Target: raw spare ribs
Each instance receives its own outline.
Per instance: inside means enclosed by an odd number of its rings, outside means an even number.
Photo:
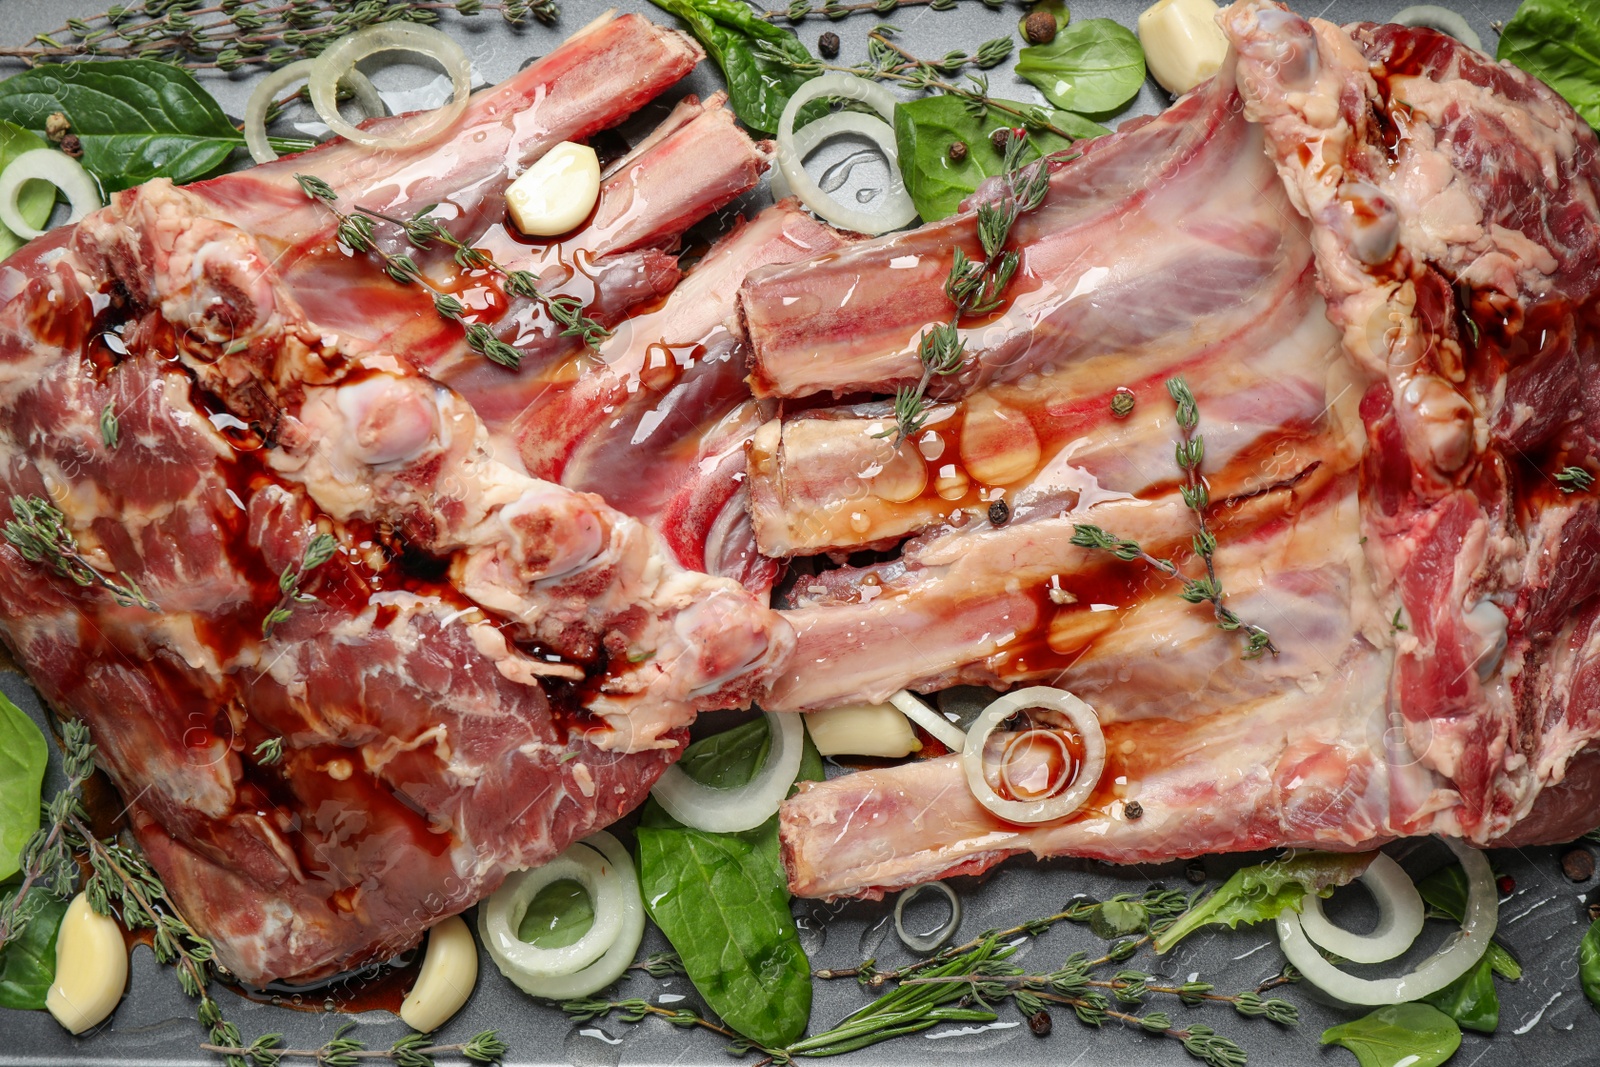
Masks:
[[[183,189],[153,181],[0,265],[0,494],[54,503],[89,566],[136,582],[157,610],[119,604],[0,547],[0,634],[59,711],[86,719],[137,836],[185,910],[242,980],[313,979],[405,948],[424,928],[640,803],[700,710],[749,704],[796,710],[963,682],[1053,681],[1088,698],[1106,726],[1112,767],[1086,812],[1060,826],[1009,827],[971,801],[951,757],[809,785],[781,813],[794,889],[809,895],[868,895],[1032,851],[1129,860],[1283,844],[1349,847],[1435,830],[1481,841],[1558,839],[1590,825],[1600,793],[1595,691],[1600,685],[1600,517],[1590,494],[1561,492],[1557,470],[1600,462],[1594,332],[1600,248],[1594,135],[1547,89],[1431,31],[1331,26],[1246,0],[1225,15],[1238,54],[1218,77],[1153,121],[1133,122],[1054,167],[1050,197],[1014,231],[1024,257],[1006,308],[968,327],[968,368],[941,382],[928,428],[896,449],[886,439],[889,394],[917,375],[916,337],[947,312],[941,286],[955,246],[976,247],[972,213],[878,241],[851,242],[785,201],[737,225],[685,272],[672,252],[684,230],[757,184],[770,149],[740,133],[720,98],[683,101],[606,174],[591,221],[560,243],[530,243],[505,228],[500,192],[549,145],[611,127],[664,91],[701,57],[689,40],[630,15],[599,25],[473,102],[445,141],[384,153],[339,145]],[[593,354],[487,275],[386,236],[524,357],[515,372],[480,358],[419,288],[401,288],[337,243],[333,218],[296,186],[296,171],[325,179],[341,201],[404,217],[434,203],[454,234],[587,303],[614,335]],[[1182,373],[1199,397],[1219,573],[1234,610],[1271,630],[1281,653],[1256,660],[1147,570],[1071,546],[1073,523],[1092,522],[1187,564],[1194,519],[1178,498],[1167,377]],[[318,532],[339,540],[284,622],[262,626]],[[868,550],[891,562],[815,569],[780,586],[784,560]],[[1130,418],[1108,414],[1118,386],[1136,395]]]
[[[1025,223],[1021,281],[1009,308],[970,330],[968,370],[948,380],[929,428],[894,452],[878,434],[888,423],[883,402],[808,409],[762,426],[752,440],[750,501],[760,547],[779,554],[841,552],[904,543],[894,562],[825,571],[795,588],[796,650],[773,688],[775,703],[793,710],[959,683],[1055,682],[1088,700],[1106,729],[1109,766],[1085,812],[1061,825],[1005,825],[971,799],[954,756],[807,785],[781,812],[792,883],[804,895],[862,895],[989,866],[1012,852],[1090,855],[1123,862],[1282,845],[1353,848],[1432,831],[1484,843],[1569,840],[1600,820],[1600,514],[1592,493],[1563,491],[1558,472],[1599,462],[1600,175],[1594,133],[1546,86],[1432,31],[1307,20],[1260,0],[1241,0],[1222,16],[1235,53],[1220,74],[1154,121],[1093,143],[1053,175],[1049,201]],[[970,213],[939,224],[752,276],[741,297],[759,396],[881,393],[916,376],[916,333],[939,312],[951,248],[976,242]],[[1074,523],[1092,523],[1194,569],[1192,515],[1179,500],[1173,405],[1162,386],[1181,373],[1198,397],[1220,580],[1237,615],[1267,627],[1282,652],[1245,661],[1241,641],[1146,568],[1070,544]],[[1136,394],[1131,417],[1113,419],[1109,401],[1120,386]],[[1003,486],[1010,521],[989,523],[984,506]]]

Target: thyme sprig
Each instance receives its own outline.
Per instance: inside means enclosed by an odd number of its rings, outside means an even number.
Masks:
[[[1053,123],[1050,109],[1041,105],[1022,105],[990,96],[987,76],[967,74],[967,87],[947,80],[943,64],[954,57],[955,53],[936,61],[917,57],[891,41],[897,28],[882,24],[868,34],[868,61],[854,65],[829,64],[816,60],[801,60],[784,52],[767,42],[756,42],[754,47],[763,60],[807,77],[813,77],[826,72],[842,72],[869,79],[894,82],[918,91],[936,92],[962,99],[969,112],[981,118],[993,112],[1009,115],[1022,128],[1029,132],[1053,134],[1069,142],[1079,138]],[[983,65],[979,60],[988,60],[999,48],[998,41],[987,42],[967,58],[971,65]],[[1003,61],[1004,55],[989,65]]]
[[[1022,158],[1027,142],[1022,131],[1009,131],[1006,137],[1004,194],[979,204],[976,217],[982,259],[974,259],[957,246],[943,289],[953,309],[949,320],[923,331],[916,352],[923,371],[916,385],[900,387],[893,403],[895,426],[879,436],[891,436],[896,446],[921,429],[929,417],[930,405],[926,395],[933,378],[958,373],[965,362],[965,340],[958,326],[964,317],[989,314],[1001,306],[1007,288],[1020,262],[1020,252],[1006,247],[1018,217],[1039,207],[1049,189],[1049,172],[1042,160],[1025,165]]]
[[[119,574],[121,581],[105,576],[81,554],[75,535],[67,527],[65,514],[48,501],[36,496],[11,496],[10,505],[14,518],[4,526],[3,533],[6,540],[29,562],[45,564],[58,575],[69,579],[81,587],[98,586],[109,592],[117,604],[125,607],[136,606],[158,613],[159,607],[144,594],[134,579],[124,572]]]
[[[769,21],[787,20],[797,22],[810,17],[823,17],[834,21],[855,13],[870,11],[886,16],[901,7],[928,6],[931,10],[942,12],[954,9],[961,0],[859,0],[849,3],[841,3],[836,0],[824,0],[820,3],[814,3],[809,0],[792,0],[784,10],[761,11],[761,17]],[[991,10],[1000,10],[1004,5],[1004,0],[976,0]]]
[[[1586,492],[1595,484],[1595,476],[1585,468],[1578,466],[1566,466],[1555,475],[1555,479],[1564,493]]]
[[[338,543],[332,534],[322,532],[313,536],[307,546],[299,564],[286,566],[279,578],[280,599],[264,618],[262,625],[262,638],[270,637],[276,626],[290,618],[296,605],[316,601],[315,597],[301,592],[301,586],[309,573],[331,560],[338,550]]]
[[[1276,657],[1279,651],[1265,627],[1245,622],[1224,602],[1224,591],[1216,573],[1214,558],[1217,542],[1208,524],[1209,490],[1200,472],[1204,456],[1204,437],[1197,432],[1199,417],[1197,400],[1184,379],[1180,376],[1167,380],[1167,390],[1175,404],[1180,436],[1174,447],[1176,463],[1185,477],[1179,492],[1186,506],[1195,514],[1198,531],[1191,539],[1192,552],[1203,562],[1206,573],[1202,578],[1190,578],[1170,560],[1154,557],[1132,540],[1121,538],[1094,524],[1075,524],[1071,544],[1088,549],[1110,552],[1123,561],[1141,560],[1166,577],[1181,582],[1179,597],[1191,604],[1211,603],[1217,627],[1229,632],[1240,631],[1247,638],[1243,658],[1251,660],[1269,652]]]
[[[494,11],[514,26],[532,19],[549,24],[559,17],[557,0],[426,0],[405,3],[389,0],[136,0],[85,18],[73,18],[49,33],[37,35],[29,45],[0,49],[0,58],[20,59],[29,64],[73,58],[136,58],[162,60],[198,69],[234,70],[252,66],[274,67],[318,55],[332,41],[353,31],[384,22],[437,23],[446,12],[467,18]]]
[[[350,250],[377,255],[384,273],[399,284],[418,284],[431,294],[436,312],[444,319],[461,323],[467,310],[460,300],[433,285],[409,255],[394,253],[382,247],[374,238],[375,223],[380,220],[401,228],[413,244],[424,249],[437,239],[453,248],[455,262],[465,269],[488,269],[502,275],[507,293],[536,301],[563,330],[562,336],[578,336],[592,348],[611,334],[583,313],[583,302],[572,296],[549,296],[538,289],[538,276],[528,271],[508,270],[479,250],[470,248],[452,235],[431,215],[432,205],[407,221],[358,207],[348,213],[338,208],[338,195],[327,182],[310,174],[294,175],[305,195],[321,203],[337,220],[336,237]],[[496,363],[515,370],[520,364],[522,352],[497,337],[486,323],[462,323],[469,347]]]
[[[318,1048],[285,1048],[280,1033],[265,1033],[246,1046],[238,1041],[200,1044],[200,1050],[222,1055],[230,1061],[247,1062],[257,1067],[276,1067],[284,1059],[313,1059],[321,1067],[354,1067],[364,1061],[390,1061],[401,1067],[433,1067],[438,1056],[455,1056],[478,1064],[498,1063],[509,1049],[494,1030],[484,1030],[465,1043],[437,1044],[430,1034],[414,1032],[397,1040],[387,1048],[371,1049],[359,1040],[343,1036],[355,1024],[348,1024],[339,1030],[334,1038]]]
[[[20,859],[21,878],[15,892],[0,910],[0,949],[19,935],[33,915],[40,897],[31,893],[36,887],[57,898],[65,898],[75,891],[80,875],[73,848],[72,821],[84,818],[81,789],[94,770],[93,753],[87,726],[80,721],[69,720],[62,723],[64,762],[67,784],[48,802],[41,827],[25,842]]]

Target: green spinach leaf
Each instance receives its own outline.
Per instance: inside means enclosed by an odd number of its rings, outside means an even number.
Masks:
[[[0,1007],[27,1010],[45,1009],[45,998],[56,974],[55,953],[57,934],[68,904],[41,889],[34,888],[30,893],[26,908],[29,917],[15,937],[0,949]],[[0,907],[4,907],[16,893],[16,887],[0,890]]]
[[[645,805],[636,834],[641,885],[649,913],[678,952],[686,972],[711,1009],[736,1031],[767,1046],[785,1045],[803,1034],[811,1010],[811,967],[798,941],[780,849],[776,816],[756,829],[736,834],[712,834],[681,826],[652,800]],[[763,720],[757,720],[691,745],[679,763],[697,782],[730,788],[747,782],[761,764],[771,743]],[[808,739],[798,780],[822,777],[820,757]]]
[[[1600,1006],[1600,920],[1591,925],[1580,942],[1578,955],[1580,984],[1586,997],[1596,1006]]]
[[[1015,72],[1036,86],[1060,109],[1087,114],[1108,114],[1122,107],[1137,94],[1145,79],[1145,59],[1137,37],[1129,30],[1110,19],[1098,18],[1072,24],[1058,34],[1051,43],[1020,49]]]
[[[1197,903],[1157,936],[1154,943],[1157,953],[1168,951],[1180,940],[1202,926],[1226,923],[1231,929],[1241,923],[1253,923],[1274,918],[1286,909],[1298,911],[1302,897],[1309,891],[1325,897],[1337,886],[1345,884],[1363,873],[1373,857],[1373,853],[1354,853],[1300,852],[1286,858],[1238,870],[1214,893]]]
[[[1002,172],[1004,160],[989,140],[996,129],[1017,125],[1016,117],[992,107],[981,117],[972,113],[961,99],[943,94],[896,105],[894,123],[900,168],[908,192],[924,221],[933,221],[953,214],[984,179]],[[1080,139],[1106,134],[1105,128],[1070,112],[1048,112],[1050,123]],[[1030,132],[1027,159],[1068,149],[1073,142],[1052,133]],[[950,146],[958,141],[966,146],[965,156],[958,162],[950,159]]]
[[[21,853],[28,840],[39,827],[42,783],[48,759],[48,745],[41,731],[28,716],[8,699],[0,694],[0,879],[8,878],[19,870]]]
[[[1600,129],[1600,12],[1590,0],[1524,0],[1502,31],[1496,54],[1498,59],[1510,62],[1543,81],[1565,98],[1592,128]]]
[[[592,927],[594,914],[592,901],[584,887],[575,881],[561,880],[545,886],[531,900],[518,928],[517,937],[523,941],[545,949],[566,947],[579,941]]]
[[[1321,1044],[1339,1044],[1353,1052],[1362,1067],[1438,1067],[1452,1056],[1461,1043],[1461,1030],[1449,1016],[1426,1004],[1406,1003],[1379,1008],[1363,1018],[1325,1030],[1321,1036]]]
[[[1464,873],[1458,865],[1451,863],[1416,883],[1419,893],[1426,904],[1440,916],[1459,923],[1463,921],[1468,890]],[[1492,939],[1485,956],[1493,972],[1503,978],[1514,982],[1522,977],[1522,965],[1501,945]]]
[[[776,134],[783,109],[792,93],[808,78],[756,53],[756,42],[764,42],[790,58],[804,63],[813,59],[794,32],[761,19],[742,0],[652,0],[656,5],[682,19],[722,71],[736,116],[752,129],[765,134]]]
[[[36,228],[43,228],[48,219],[55,201],[55,190],[48,183],[36,181],[24,184],[19,192],[18,205],[23,218]],[[0,170],[4,170],[15,157],[27,151],[48,147],[48,143],[41,137],[9,122],[0,122]],[[25,243],[22,239],[0,224],[0,259],[8,257]]]
[[[203,177],[221,166],[235,149],[243,147],[243,139],[215,101],[187,71],[169,64],[147,60],[118,60],[101,62],[41,65],[0,82],[0,119],[39,133],[52,113],[64,113],[83,146],[82,163],[109,192],[124,189],[162,175],[180,183]]]
[[[1490,958],[1487,954],[1465,974],[1443,989],[1422,999],[1447,1014],[1462,1028],[1489,1034],[1496,1032],[1499,1018],[1499,1003],[1493,977],[1494,973]]]

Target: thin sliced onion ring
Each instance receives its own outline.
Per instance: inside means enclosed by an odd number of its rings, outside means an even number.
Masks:
[[[910,224],[917,212],[902,181],[892,123],[896,97],[882,86],[854,75],[832,72],[806,81],[790,98],[780,119],[777,141],[777,165],[789,190],[823,219],[842,228],[874,236]],[[838,201],[820,188],[804,169],[805,156],[826,138],[848,132],[868,137],[878,144],[888,162],[889,178],[880,212],[867,213]],[[820,119],[796,132],[794,124],[801,107],[824,96],[868,103],[882,116],[882,122],[855,112],[842,112]],[[803,132],[826,121],[827,125],[800,141]]]
[[[49,183],[66,195],[72,209],[67,223],[75,222],[104,205],[96,181],[78,161],[53,148],[38,148],[19,154],[0,174],[0,220],[12,233],[25,240],[41,236],[45,231],[32,226],[22,216],[18,200],[21,189],[28,181],[39,180]]]
[[[1307,979],[1327,993],[1349,1004],[1375,1006],[1412,1001],[1439,991],[1466,973],[1486,952],[1497,923],[1497,903],[1492,873],[1482,853],[1453,839],[1445,840],[1463,867],[1469,885],[1462,931],[1411,972],[1394,978],[1368,979],[1347,974],[1325,960],[1307,938],[1298,914],[1287,908],[1276,918],[1280,942],[1285,956]]]
[[[496,952],[485,922],[486,908],[480,908],[479,921],[481,939],[500,970],[529,995],[556,1000],[591,995],[621,978],[631,964],[641,942],[645,927],[645,911],[633,862],[626,849],[611,834],[601,831],[572,847],[590,849],[600,854],[609,868],[610,876],[621,885],[624,901],[620,930],[614,942],[597,961],[570,974],[542,977],[522,974],[511,969]]]
[[[890,703],[909,719],[954,752],[961,752],[967,743],[967,733],[944,718],[942,714],[925,703],[907,690],[902,690],[890,696]]]
[[[1037,686],[1006,693],[987,706],[967,732],[961,759],[968,786],[979,803],[996,815],[1010,822],[1028,824],[1063,819],[1075,812],[1088,798],[1099,781],[1105,765],[1105,741],[1097,717],[1086,703],[1069,693],[1052,687]],[[1060,793],[1034,801],[1006,800],[991,787],[984,772],[984,752],[989,735],[1004,722],[1018,712],[1033,708],[1053,710],[1067,717],[1083,741],[1083,756],[1072,783]]]
[[[1441,6],[1424,4],[1409,6],[1391,16],[1390,22],[1400,25],[1433,29],[1452,37],[1478,51],[1483,51],[1481,38],[1458,12]]]
[[[508,977],[539,979],[566,976],[583,970],[602,958],[621,936],[627,903],[624,881],[617,876],[617,867],[595,848],[577,843],[543,866],[513,874],[480,906],[480,923],[484,943]],[[539,948],[520,939],[516,934],[532,900],[545,886],[568,879],[581,885],[594,903],[594,920],[589,930],[574,944],[554,949]]]
[[[412,23],[390,22],[373,25],[339,39],[313,61],[308,81],[313,108],[333,132],[356,144],[374,148],[396,148],[423,145],[442,134],[465,110],[470,92],[470,62],[460,44],[439,30]],[[361,129],[345,120],[337,108],[337,85],[363,59],[387,51],[408,51],[430,56],[444,68],[452,82],[452,99],[444,106],[415,116],[413,121],[387,125],[383,134]]]
[[[280,157],[271,146],[266,127],[266,114],[281,91],[289,85],[308,79],[314,61],[308,59],[294,62],[271,72],[259,82],[249,99],[245,110],[243,131],[247,147],[254,161],[259,164],[274,161]],[[387,114],[384,104],[369,79],[356,68],[351,67],[343,75],[341,83],[353,93],[356,101],[369,119]]]
[[[1000,768],[1001,783],[1012,795],[1042,797],[1052,795],[1060,786],[1059,775],[1052,775],[1043,790],[1030,791],[1012,778],[1013,754],[1019,746],[1040,743],[1053,747],[1061,757],[1063,772],[1072,768],[1072,759],[1065,739],[1056,731],[1035,728],[1017,733],[1005,743]]]
[[[1379,919],[1376,928],[1368,934],[1357,934],[1334,925],[1325,915],[1321,896],[1308,893],[1303,901],[1300,922],[1306,937],[1313,943],[1353,963],[1366,964],[1383,962],[1398,957],[1409,948],[1423,929],[1425,916],[1423,901],[1413,881],[1395,861],[1380,852],[1359,878],[1372,894],[1379,908]]]
[[[767,712],[765,716],[771,740],[769,751],[760,769],[745,786],[729,789],[716,788],[698,783],[676,765],[668,767],[652,790],[652,795],[673,818],[687,826],[708,832],[729,833],[753,829],[775,814],[798,773],[804,748],[804,726],[799,714],[778,714]]]
[[[959,928],[962,916],[962,909],[959,897],[949,886],[942,882],[933,882],[916,885],[899,893],[894,910],[894,921],[897,934],[902,942],[913,951],[921,953],[930,953],[935,951],[951,938]],[[932,890],[942,894],[947,899],[950,911],[949,917],[934,931],[925,935],[909,934],[904,927],[903,912],[906,905],[927,890]]]

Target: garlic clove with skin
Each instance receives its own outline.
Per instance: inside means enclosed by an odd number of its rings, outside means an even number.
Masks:
[[[1228,41],[1216,21],[1220,8],[1211,0],[1161,0],[1139,15],[1137,29],[1149,71],[1163,87],[1175,95],[1186,93],[1217,72],[1226,56]]]
[[[56,977],[47,993],[46,1006],[53,1017],[72,1034],[80,1034],[99,1024],[111,1014],[123,996],[128,974],[128,953],[121,926],[113,919],[94,912],[85,894],[79,893],[71,902],[63,918],[56,938]]]
[[[551,149],[518,177],[507,190],[506,198],[511,220],[518,230],[528,236],[556,236],[573,230],[587,218],[597,202],[600,184],[600,170],[598,158],[593,148],[572,142],[561,142]]]
[[[474,989],[478,971],[478,952],[471,930],[459,916],[452,916],[436,924],[429,932],[424,959],[415,984],[404,999],[399,1013],[402,1020],[416,1032],[430,1033],[439,1028],[459,1011]]]

